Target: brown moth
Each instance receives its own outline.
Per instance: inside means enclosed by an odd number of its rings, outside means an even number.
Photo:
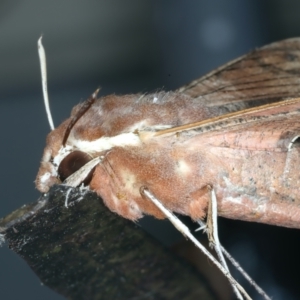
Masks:
[[[166,217],[154,204],[146,199],[142,190],[146,188],[170,211],[189,216],[194,220],[203,219],[206,214],[211,188],[215,191],[218,205],[218,214],[224,217],[265,223],[289,227],[300,228],[300,98],[294,98],[300,96],[300,37],[275,43],[256,50],[173,92],[162,92],[119,96],[111,95],[97,99],[95,92],[88,101],[74,107],[69,118],[49,133],[36,182],[37,190],[46,193],[53,184],[60,183],[86,164],[93,161],[77,185],[83,183],[99,195],[110,210],[128,219],[137,220],[147,213],[159,219]]]

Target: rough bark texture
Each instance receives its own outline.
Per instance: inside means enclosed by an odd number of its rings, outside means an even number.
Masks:
[[[203,280],[195,270],[188,266],[162,246],[135,224],[112,213],[106,208],[95,194],[87,193],[83,196],[79,189],[73,189],[62,186],[55,186],[36,203],[21,208],[0,221],[0,232],[4,234],[10,248],[24,258],[43,283],[64,296],[68,299],[216,299]],[[70,191],[68,198],[68,209],[64,206],[66,195]]]

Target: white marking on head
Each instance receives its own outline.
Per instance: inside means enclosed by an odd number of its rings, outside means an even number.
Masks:
[[[74,150],[72,146],[66,145],[68,146],[63,147],[63,145],[58,152],[58,153],[53,159],[53,164],[57,169],[63,159],[70,153]]]
[[[42,184],[46,183],[51,176],[51,173],[49,172],[47,172],[43,174],[40,178],[41,183],[44,183]]]
[[[115,147],[137,146],[141,145],[140,137],[136,134],[131,132],[129,133],[123,133],[116,136],[110,137],[102,137],[96,140],[92,141],[80,140],[73,137],[73,135],[70,136],[68,141],[73,147],[78,149],[79,150],[87,153],[100,152],[109,150]]]

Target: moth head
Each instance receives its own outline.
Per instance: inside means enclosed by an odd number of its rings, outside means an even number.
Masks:
[[[94,94],[77,109],[73,111],[70,118],[64,122],[58,127],[50,132],[47,138],[46,145],[37,177],[36,184],[37,189],[42,192],[47,192],[52,185],[62,183],[69,177],[93,159],[91,155],[76,148],[76,146],[67,144],[68,139],[71,131],[74,126],[95,101],[99,90],[99,88]],[[81,182],[87,186],[92,178],[94,168],[92,168],[86,177]]]
[[[63,158],[59,164],[55,163],[53,158],[51,157],[49,161],[42,161],[37,177],[36,182],[37,189],[42,192],[47,192],[52,185],[56,184],[60,184],[64,182],[70,176],[83,167],[92,160],[92,157],[88,154],[84,152],[77,150],[72,151]],[[79,182],[85,185],[88,185],[92,179],[94,168],[92,168],[84,178]]]

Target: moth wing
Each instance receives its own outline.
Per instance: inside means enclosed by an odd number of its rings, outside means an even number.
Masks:
[[[217,107],[223,113],[230,112],[274,102],[289,98],[300,97],[300,38],[293,38],[271,44],[255,50],[223,66],[177,90],[179,92],[200,100],[205,106],[212,107]]]
[[[223,129],[219,129],[214,132],[211,131],[203,134],[204,141],[212,146],[233,148],[255,150],[280,151],[284,152],[291,148],[293,143],[299,144],[300,130],[300,99],[298,98],[297,104],[293,104],[280,108],[281,111],[274,109],[276,113],[274,114],[269,110],[265,111],[266,115],[263,115],[263,110],[259,113],[244,116],[243,112],[234,119],[231,120],[229,126]]]
[[[212,146],[233,148],[259,150],[282,151],[287,151],[291,146],[292,142],[295,142],[300,136],[300,98],[296,98],[253,108],[247,109],[198,122],[163,130],[156,132],[157,136],[173,134],[177,137],[179,133],[181,137],[190,138],[197,136],[202,145],[204,144]]]

